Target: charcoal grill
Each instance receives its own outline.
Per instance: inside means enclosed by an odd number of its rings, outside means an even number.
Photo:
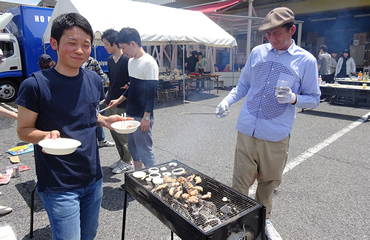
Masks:
[[[210,205],[215,206],[215,214],[219,220],[204,221],[204,219],[194,216],[194,212],[191,207],[185,208],[189,210],[185,213],[182,207],[177,206],[180,204],[173,204],[159,191],[154,191],[152,187],[157,185],[152,185],[144,179],[135,178],[132,172],[125,172],[125,189],[123,213],[122,238],[124,240],[126,218],[127,196],[128,193],[153,214],[164,224],[171,230],[171,239],[173,239],[173,232],[182,239],[200,240],[213,239],[211,240],[242,239],[248,240],[255,239],[258,234],[261,233],[261,239],[265,240],[265,231],[260,231],[265,229],[266,209],[262,204],[201,173],[182,163],[176,160],[172,161],[157,165],[158,168],[166,167],[170,173],[175,168],[184,168],[186,172],[183,176],[185,177],[194,174],[201,177],[202,181],[200,185],[203,187],[203,193],[211,192],[213,196],[209,199],[205,199],[206,203],[188,204],[193,205],[196,210],[198,205]],[[233,236],[244,236],[237,239]],[[170,166],[174,162],[178,166]],[[147,173],[149,173],[148,169],[142,169]]]

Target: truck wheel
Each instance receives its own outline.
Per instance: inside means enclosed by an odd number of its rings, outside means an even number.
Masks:
[[[14,82],[7,80],[5,80],[0,82],[0,102],[11,102],[15,100],[17,96],[18,89],[18,85]]]

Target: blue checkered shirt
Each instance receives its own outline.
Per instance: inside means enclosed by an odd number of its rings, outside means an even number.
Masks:
[[[251,53],[240,77],[238,85],[231,91],[225,99],[228,101],[230,106],[234,103],[245,97],[244,103],[240,112],[236,128],[241,133],[264,140],[271,141],[279,141],[291,134],[293,124],[296,112],[296,107],[301,108],[314,108],[319,105],[321,92],[319,87],[317,62],[313,55],[299,47],[292,40],[292,44],[287,51],[280,52],[273,49],[270,43],[260,45],[254,48]],[[274,88],[278,80],[285,80],[289,82],[289,86],[297,96],[297,101],[295,105],[289,104],[279,104],[276,98]]]

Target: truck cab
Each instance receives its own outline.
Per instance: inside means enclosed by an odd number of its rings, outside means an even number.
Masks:
[[[1,101],[5,102],[12,101],[16,98],[17,94],[18,87],[23,79],[22,67],[21,60],[20,52],[18,42],[16,38],[13,34],[9,33],[0,33],[0,48],[3,54],[2,58],[0,61],[0,97]]]
[[[54,61],[57,61],[56,52],[50,47],[43,45],[42,37],[53,12],[53,8],[45,8],[29,6],[24,6],[20,5],[20,6],[6,10],[4,14],[0,15],[0,49],[2,50],[3,54],[0,65],[0,102],[10,102],[15,100],[17,96],[19,87],[23,80],[31,76],[32,73],[40,70],[38,62],[40,54],[46,53],[50,55]]]

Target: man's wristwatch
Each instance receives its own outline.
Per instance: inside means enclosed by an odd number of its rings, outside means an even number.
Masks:
[[[150,120],[150,117],[149,116],[145,116],[144,119],[148,121]]]

